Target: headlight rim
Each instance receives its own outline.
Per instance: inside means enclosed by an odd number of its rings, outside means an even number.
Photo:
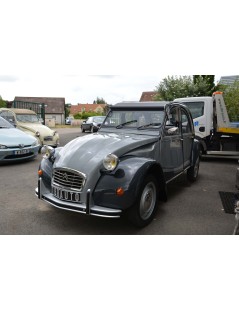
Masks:
[[[119,161],[119,160],[118,156],[112,153],[111,153],[107,155],[106,155],[103,160],[103,166],[105,170],[110,172],[115,170],[117,168]]]

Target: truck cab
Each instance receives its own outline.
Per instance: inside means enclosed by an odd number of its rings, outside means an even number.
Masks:
[[[224,157],[239,158],[239,128],[233,126],[229,119],[225,103],[221,92],[215,92],[212,97],[196,97],[178,98],[173,101],[186,105],[192,114],[196,138],[200,141],[201,155],[207,155],[219,157]]]

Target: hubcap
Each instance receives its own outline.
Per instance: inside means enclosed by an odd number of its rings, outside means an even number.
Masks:
[[[140,216],[143,220],[147,220],[151,215],[154,209],[156,202],[156,188],[154,183],[153,182],[149,182],[145,187],[141,196],[140,205]]]

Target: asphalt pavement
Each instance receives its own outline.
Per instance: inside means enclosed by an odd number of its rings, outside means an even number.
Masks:
[[[160,204],[159,209],[152,223],[148,226],[142,229],[135,228],[124,219],[108,219],[88,216],[55,208],[40,200],[35,195],[35,188],[37,184],[37,172],[41,157],[40,153],[35,161],[4,165],[0,166],[0,234],[5,235],[137,235],[231,235],[235,224],[234,215],[225,214],[218,191],[235,192],[235,175],[238,164],[236,160],[222,159],[207,159],[201,162],[199,177],[195,183],[188,182],[185,175],[181,176],[168,186],[168,201]],[[80,128],[57,128],[60,135],[60,142],[62,146],[69,141],[82,135]]]

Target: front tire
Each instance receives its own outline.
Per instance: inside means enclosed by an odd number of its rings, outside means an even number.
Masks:
[[[141,228],[146,226],[147,225],[152,221],[157,210],[158,204],[158,195],[159,197],[158,183],[154,176],[152,175],[148,175],[145,179],[141,187],[141,190],[139,191],[139,195],[137,199],[135,204],[128,210],[128,219],[136,226]]]

